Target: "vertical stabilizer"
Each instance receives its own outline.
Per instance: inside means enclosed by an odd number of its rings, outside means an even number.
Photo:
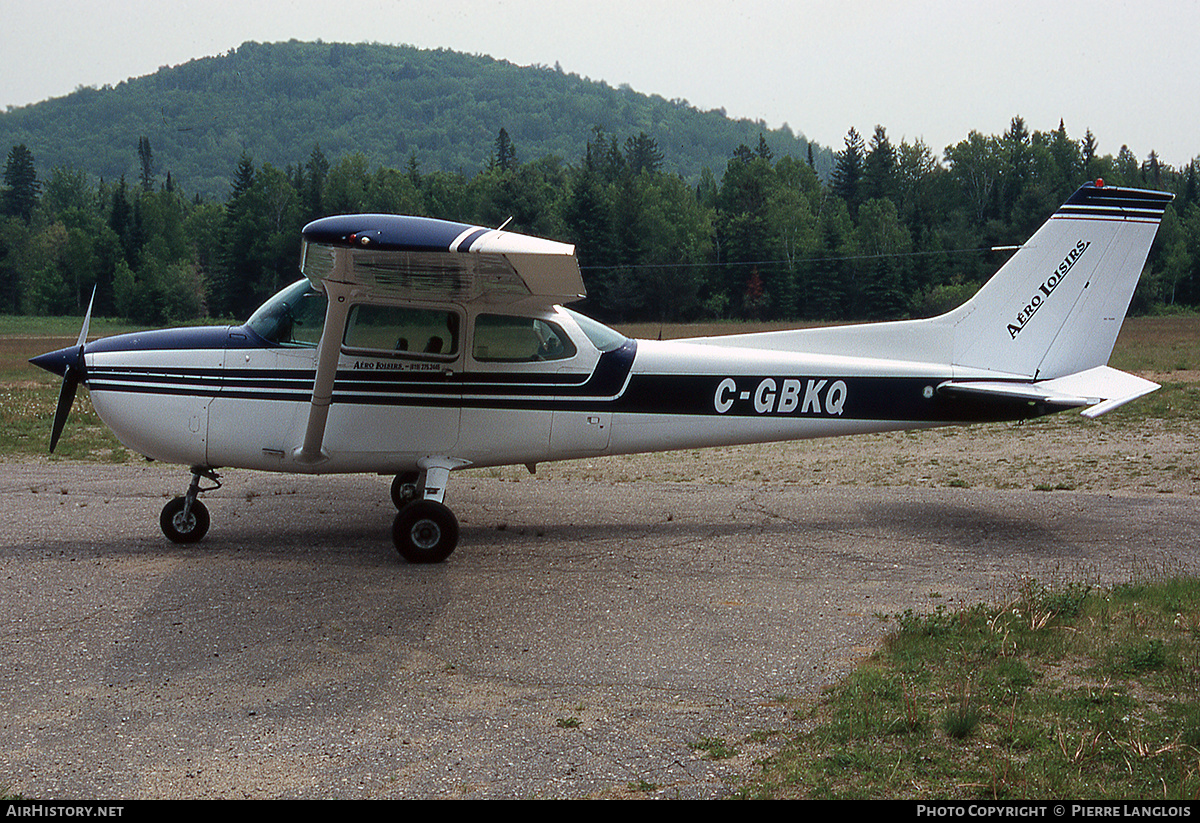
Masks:
[[[1033,235],[969,302],[939,320],[953,324],[953,365],[1002,372],[1038,379],[1056,378],[1106,364],[1167,204],[1173,197],[1168,193],[1110,187],[1097,183],[1083,186]]]

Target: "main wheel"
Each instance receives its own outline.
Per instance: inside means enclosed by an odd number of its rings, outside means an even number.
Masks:
[[[397,550],[404,559],[412,563],[438,563],[444,561],[454,550],[458,541],[459,529],[457,520],[449,508],[433,500],[417,500],[405,506],[397,515],[393,524],[393,540]]]
[[[183,513],[186,501],[182,496],[169,501],[163,508],[160,517],[160,526],[165,536],[173,542],[182,544],[193,543],[202,539],[209,529],[210,519],[206,507],[198,500],[194,501],[186,518]]]
[[[391,499],[398,511],[415,500],[420,495],[417,486],[420,476],[418,472],[410,471],[400,473],[396,475],[391,485]]]

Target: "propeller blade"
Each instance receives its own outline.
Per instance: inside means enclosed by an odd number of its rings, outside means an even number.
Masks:
[[[96,291],[94,286],[93,291],[74,352],[73,361],[61,356],[72,350],[63,350],[36,358],[32,362],[54,372],[56,364],[66,363],[52,427],[49,452],[53,453],[63,430],[77,392],[78,385],[86,379],[85,347]]]
[[[74,367],[70,367],[65,374],[58,399],[51,435],[49,452],[53,453],[66,422],[75,397],[79,380],[78,370]]]
[[[94,286],[78,340],[76,345],[79,347],[80,364],[82,365],[83,347],[85,345],[92,311],[96,294],[97,286]]]

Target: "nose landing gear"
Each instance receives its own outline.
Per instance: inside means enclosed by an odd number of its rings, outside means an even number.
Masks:
[[[181,544],[196,543],[204,537],[210,525],[210,518],[206,507],[197,498],[202,491],[213,491],[221,487],[218,476],[214,470],[197,467],[192,467],[192,479],[185,496],[174,498],[165,505],[160,515],[160,526],[165,536],[173,542]],[[200,489],[200,481],[202,477],[216,483],[211,488]]]

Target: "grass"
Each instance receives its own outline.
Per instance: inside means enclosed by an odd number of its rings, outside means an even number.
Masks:
[[[1182,315],[1128,318],[1122,328],[1110,362],[1114,368],[1138,372],[1150,371],[1162,375],[1172,372],[1200,369],[1200,317],[1194,315]]]
[[[60,379],[27,363],[29,357],[72,345],[77,341],[83,318],[55,317],[51,318],[0,316],[0,457],[46,455],[48,448],[50,430],[59,391]],[[69,435],[61,439],[55,454],[55,458],[123,462],[131,456],[103,424],[93,409],[86,388],[80,388],[69,421]],[[133,330],[127,323],[97,317],[89,326],[89,339],[117,334]]]
[[[1073,584],[1051,589],[1029,580],[1004,606],[890,616],[896,631],[856,672],[828,690],[815,705],[794,705],[795,728],[777,754],[759,764],[761,772],[738,787],[744,798],[1005,799],[1064,797],[1087,799],[1193,799],[1200,794],[1200,579],[1167,578],[1097,591]]]

